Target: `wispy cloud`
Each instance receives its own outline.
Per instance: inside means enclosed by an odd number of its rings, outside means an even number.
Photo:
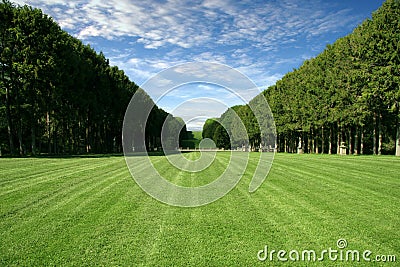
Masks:
[[[174,115],[182,118],[185,122],[190,130],[201,130],[202,126],[207,118],[211,118],[218,117],[230,107],[222,102],[214,98],[210,98],[198,97],[199,98],[194,98],[181,103],[170,110]]]
[[[233,1],[180,1],[170,0],[161,2],[151,1],[139,1],[117,0],[101,1],[97,0],[77,1],[47,0],[18,0],[17,3],[26,3],[41,7],[50,14],[64,27],[73,30],[76,36],[82,39],[99,36],[109,39],[113,39],[123,36],[135,37],[137,42],[143,44],[144,48],[155,49],[168,45],[172,45],[184,48],[198,47],[203,46],[212,47],[216,45],[237,45],[249,42],[256,47],[277,47],[284,42],[288,43],[295,42],[298,36],[303,35],[312,36],[327,33],[354,21],[355,17],[350,15],[350,10],[346,9],[330,12],[327,5],[322,1],[290,1],[264,2],[248,7],[249,3]]]

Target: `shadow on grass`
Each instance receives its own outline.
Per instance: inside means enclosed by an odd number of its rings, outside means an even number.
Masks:
[[[119,157],[123,157],[123,154],[117,153],[113,154],[64,154],[50,154],[30,155],[2,155],[0,158],[6,158],[11,159],[15,158],[16,159],[21,158],[19,159],[26,158],[39,158],[37,159],[46,158],[53,158],[55,159],[60,158],[64,159],[65,158],[104,158]]]
[[[53,159],[61,158],[59,159],[76,158],[107,158],[124,157],[124,154],[120,153],[113,153],[109,154],[51,154],[29,155],[22,155],[24,156],[16,155],[2,155],[0,158],[11,158],[9,159],[16,158],[49,158]],[[127,156],[131,157],[144,156],[165,156],[165,153],[161,151],[155,152],[140,152],[128,154]],[[179,152],[176,152],[176,154],[181,153],[190,153],[187,151],[183,151]],[[168,154],[172,154],[170,151]]]
[[[163,156],[175,154],[181,154],[190,153],[190,151],[169,151],[166,153],[162,151],[155,151],[153,152],[139,152],[129,153],[125,155],[128,157],[133,157],[150,156]]]

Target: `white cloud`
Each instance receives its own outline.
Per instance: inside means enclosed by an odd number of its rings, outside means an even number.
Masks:
[[[318,35],[332,31],[353,21],[355,17],[349,16],[350,10],[346,9],[330,12],[327,6],[318,1],[302,2],[284,1],[260,3],[248,8],[248,4],[239,3],[235,1],[213,1],[209,0],[201,2],[185,1],[184,2],[169,0],[162,2],[115,0],[102,1],[98,0],[76,1],[50,0],[16,0],[19,4],[27,3],[42,8],[56,19],[63,27],[75,30],[76,36],[82,39],[99,36],[109,39],[117,38],[123,36],[136,37],[138,42],[148,49],[156,49],[168,45],[172,45],[184,48],[219,45],[238,45],[249,41],[256,47],[278,46],[283,42],[289,43],[297,41],[296,37],[304,34],[310,36]],[[214,60],[225,60],[221,55]],[[198,57],[208,56],[199,54]]]
[[[219,116],[227,110],[229,106],[222,102],[216,99],[212,98],[206,98],[203,97],[199,98],[194,98],[180,103],[175,106],[171,111],[174,116],[180,117],[186,122],[188,122],[198,118],[203,118],[201,121],[205,122],[204,118],[220,117]]]
[[[200,84],[196,86],[201,90],[208,91],[213,91],[215,90],[215,86],[210,85],[206,84]]]

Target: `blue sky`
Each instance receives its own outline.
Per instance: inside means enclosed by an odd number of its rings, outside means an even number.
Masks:
[[[251,0],[239,1],[208,0],[188,1],[166,0],[133,1],[125,0],[79,0],[75,1],[57,0],[16,0],[16,4],[27,4],[41,9],[52,17],[66,31],[90,45],[98,52],[102,51],[112,64],[125,71],[132,81],[140,85],[161,71],[178,64],[196,61],[221,63],[233,67],[249,77],[261,91],[276,82],[286,73],[300,66],[304,60],[313,57],[322,52],[326,45],[348,34],[365,19],[371,17],[371,13],[382,5],[383,0],[332,1],[328,0],[298,0],[264,1]],[[224,102],[228,107],[242,102],[233,98],[222,89],[206,84],[195,84],[174,90],[156,104],[177,116],[183,116],[175,108],[186,101],[209,98]],[[211,102],[204,106],[210,110],[204,117],[218,116],[225,108],[214,107]],[[194,130],[200,128],[205,118],[193,121],[188,127]],[[186,117],[196,116],[186,109]],[[150,93],[154,100],[155,96]]]

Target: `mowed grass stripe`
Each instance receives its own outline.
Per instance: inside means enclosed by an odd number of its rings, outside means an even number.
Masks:
[[[57,183],[57,181],[53,178],[61,179],[66,178],[71,175],[81,172],[85,173],[86,172],[102,167],[103,168],[108,165],[112,165],[114,163],[106,163],[102,162],[95,164],[92,163],[97,161],[93,160],[87,164],[79,165],[79,167],[74,166],[73,162],[70,163],[69,167],[57,168],[53,170],[45,171],[37,173],[33,175],[26,176],[24,179],[20,179],[15,183],[11,183],[6,186],[2,186],[1,189],[0,196],[11,193],[15,191],[22,190],[29,187],[30,188],[34,186],[41,186],[41,184],[51,181]]]
[[[76,210],[81,209],[95,198],[95,197],[100,196],[100,192],[105,192],[109,190],[111,186],[113,186],[117,183],[119,183],[126,179],[130,178],[126,170],[120,168],[118,169],[108,171],[106,175],[98,177],[92,180],[88,180],[87,183],[81,184],[78,186],[72,188],[68,192],[64,192],[65,197],[57,201],[56,199],[59,199],[59,196],[55,196],[46,203],[51,203],[51,207],[47,210],[50,212],[54,210],[69,208],[68,206]],[[55,200],[55,203],[50,201]]]
[[[265,204],[255,207],[249,202],[249,198],[253,195],[248,192],[249,183],[255,170],[256,162],[253,157],[251,158],[246,170],[241,169],[236,163],[231,166],[238,175],[244,175],[238,185],[222,199],[220,205],[210,204],[214,208],[219,215],[217,221],[213,223],[214,228],[209,228],[208,232],[214,236],[214,245],[218,248],[215,252],[211,249],[207,250],[212,260],[210,265],[217,265],[221,262],[225,262],[227,266],[233,266],[240,262],[245,266],[252,266],[257,262],[256,258],[256,254],[260,248],[264,246],[263,242],[265,242],[266,234],[271,228],[266,223],[266,219],[271,220],[270,216],[265,216]],[[213,216],[208,216],[206,224],[213,222]],[[223,240],[220,236],[227,236]]]
[[[37,198],[36,195],[31,198],[28,204],[18,207],[4,215],[3,217],[7,215],[8,217],[12,216],[16,217],[16,220],[21,219],[28,225],[33,222],[31,221],[37,219],[34,217],[38,214],[39,217],[50,215],[56,210],[61,210],[62,214],[66,210],[76,209],[86,202],[91,200],[96,194],[95,192],[99,190],[103,190],[105,185],[109,185],[111,180],[113,183],[118,182],[119,175],[127,180],[127,175],[126,170],[120,168],[108,172],[105,176],[107,177],[98,176],[92,179],[88,179],[83,183],[79,183],[63,191],[59,190],[56,193],[44,195]],[[27,220],[19,214],[23,213],[32,220]],[[19,225],[12,221],[10,227],[13,228]],[[100,171],[98,172],[93,172],[92,175],[97,175]],[[23,223],[20,227],[26,227]],[[44,187],[43,192],[47,191]],[[45,213],[41,213],[44,209]],[[67,204],[72,203],[71,206]]]
[[[76,160],[80,161],[79,167],[89,167],[90,164],[103,162],[101,160],[109,161],[109,159],[113,159],[113,157],[107,158],[99,158],[93,157],[91,158],[37,158],[22,158],[18,165],[19,166],[10,167],[9,168],[10,164],[5,164],[9,167],[0,169],[5,169],[1,178],[0,185],[5,184],[11,181],[14,182],[21,180],[31,179],[37,176],[40,176],[44,174],[48,174],[60,172],[64,170],[69,170],[73,164],[76,167]],[[37,164],[38,165],[45,160],[48,168],[38,168]],[[1,159],[12,163],[14,159]],[[27,173],[31,174],[28,176],[25,174]]]
[[[397,198],[396,194],[389,194],[380,192],[387,190],[386,186],[381,186],[383,187],[376,186],[374,190],[360,186],[357,180],[350,179],[351,175],[342,179],[335,179],[329,178],[328,173],[314,173],[310,170],[315,170],[315,167],[311,167],[309,171],[298,171],[295,177],[300,179],[301,182],[307,182],[304,191],[308,191],[311,200],[317,198],[317,203],[323,203],[321,197],[325,197],[333,196],[329,200],[332,205],[339,204],[339,206],[343,206],[340,201],[347,201],[357,205],[357,203],[352,201],[359,201],[359,205],[363,206],[367,206],[370,208],[380,204],[380,199],[390,202],[392,201],[386,198]],[[318,185],[320,192],[317,189],[310,192],[309,188],[313,188],[313,185]],[[376,198],[371,198],[371,194],[376,196]],[[291,169],[287,165],[284,169]],[[276,163],[275,167],[280,165]],[[304,165],[302,165],[302,169],[304,170]],[[327,168],[326,164],[323,168]],[[368,180],[368,177],[364,178]],[[379,209],[379,206],[375,207]],[[343,181],[344,179],[347,183]]]
[[[228,163],[224,161],[219,161],[219,157],[213,160],[210,166],[203,170],[192,175],[192,172],[188,171],[182,171],[187,173],[184,179],[178,180],[174,179],[182,170],[172,165],[166,158],[160,157],[155,157],[151,159],[154,167],[163,178],[177,185],[187,187],[192,187],[205,185],[210,183],[220,176],[224,171]],[[191,162],[192,159],[197,159],[199,152],[195,152],[191,155],[193,153],[188,153],[184,154],[188,160],[185,164],[196,164],[196,162]],[[228,153],[222,153],[223,157],[229,157]]]
[[[396,254],[400,249],[398,242],[399,238],[400,215],[396,200],[400,194],[400,183],[398,175],[400,161],[394,158],[376,157],[372,158],[277,154],[270,174],[257,192],[249,194],[248,187],[258,159],[256,153],[252,153],[249,164],[242,179],[234,189],[221,199],[206,206],[195,208],[172,207],[154,200],[141,190],[130,176],[122,157],[93,159],[93,165],[103,165],[91,170],[74,173],[61,179],[52,174],[48,183],[41,184],[8,194],[9,200],[1,203],[1,210],[9,210],[35,199],[44,198],[28,207],[2,217],[0,224],[0,265],[73,265],[77,266],[98,265],[167,266],[259,266],[271,265],[318,266],[319,262],[258,262],[256,253],[266,245],[271,249],[313,249],[317,251],[331,247],[335,249],[337,238],[346,238],[350,249],[369,249],[381,254]],[[195,186],[214,179],[211,174],[220,174],[228,164],[230,153],[217,153],[217,158],[210,169],[202,175],[176,170],[162,157],[151,157],[156,167],[174,183]],[[51,171],[58,164],[47,164],[49,159],[38,159],[38,165],[31,171]],[[366,181],[350,178],[360,172]],[[243,171],[234,164],[235,173],[240,176]],[[81,169],[79,158],[71,166]],[[340,266],[350,266],[354,263],[340,262]],[[344,172],[337,171],[337,166],[343,166]],[[81,165],[90,166],[84,158]],[[20,198],[19,192],[24,192],[25,198]],[[16,158],[15,168],[21,165]],[[198,155],[186,154],[191,159]],[[333,263],[325,259],[324,265]],[[380,264],[370,263],[374,267]],[[396,264],[384,264],[391,267]],[[376,187],[371,186],[376,181]]]
[[[42,265],[45,258],[49,258],[51,265],[64,265],[73,258],[74,265],[88,264],[94,261],[99,256],[99,252],[103,250],[105,240],[102,238],[112,234],[112,232],[104,233],[107,228],[107,223],[99,223],[99,219],[103,215],[95,210],[94,217],[90,209],[86,209],[81,212],[74,213],[60,214],[48,218],[47,220],[38,218],[41,224],[32,231],[26,232],[27,238],[22,238],[22,244],[25,244],[22,249],[18,247],[19,252],[35,260],[31,265]],[[38,248],[33,248],[28,245],[34,244]],[[80,264],[76,263],[81,259],[85,259]],[[97,248],[93,245],[100,243]],[[43,233],[46,233],[43,239]],[[29,230],[29,223],[27,227]]]
[[[254,244],[248,249],[247,254],[253,252],[254,258],[256,257],[255,251],[262,249],[267,243],[271,249],[277,248],[290,250],[295,248],[299,241],[304,240],[314,240],[316,235],[312,231],[312,225],[309,224],[311,218],[320,220],[320,214],[314,210],[319,209],[311,203],[302,199],[300,195],[294,202],[291,193],[283,190],[281,186],[286,184],[286,172],[278,172],[271,170],[271,177],[268,177],[266,183],[268,188],[265,190],[260,189],[254,193],[248,193],[248,182],[237,188],[241,195],[235,198],[243,199],[239,203],[243,204],[243,208],[248,210],[245,222],[255,226],[249,229],[251,234],[247,234],[245,243],[250,243]],[[308,242],[307,246],[319,247],[316,242]],[[251,161],[249,165],[250,170],[255,168],[255,162]],[[251,179],[252,172],[247,173],[246,179]],[[248,265],[254,264],[254,262],[248,261]],[[275,260],[274,265],[280,265]],[[322,236],[325,232],[319,232]]]
[[[35,167],[36,164],[40,164],[42,161],[42,159],[32,158],[24,158],[19,160],[18,166],[15,166],[15,159],[1,159],[2,163],[0,168],[2,175],[0,182],[0,186],[11,182],[14,183],[20,180],[24,180],[30,178],[25,175],[30,172],[30,177],[32,177],[37,174],[41,174],[56,171],[62,168],[68,169],[71,165],[71,161],[55,159],[48,159],[48,165],[52,168],[44,169]],[[83,162],[79,165],[84,165]],[[57,168],[54,167],[57,166]]]
[[[159,248],[161,247],[162,237],[165,233],[166,229],[166,224],[169,219],[171,215],[172,209],[166,209],[161,212],[159,227],[153,236],[154,238],[151,246],[146,256],[146,262],[152,263],[152,261],[157,262],[159,254]],[[170,164],[169,165],[168,169],[164,170],[163,173],[165,176],[167,173],[169,179],[171,183],[178,184],[182,183],[182,182],[186,177],[188,173],[181,171]],[[176,197],[175,195],[169,195],[169,199],[173,202]],[[186,162],[186,168],[189,163],[190,162]]]
[[[312,179],[303,174],[299,176],[297,172],[278,167],[280,164],[279,158],[275,162],[271,176],[275,178],[277,174],[283,179],[279,179],[282,181],[280,188],[276,186],[276,181],[272,180],[269,177],[264,185],[267,189],[263,191],[267,197],[271,193],[277,196],[283,195],[282,199],[283,201],[288,200],[289,204],[288,208],[295,206],[298,209],[292,210],[283,208],[284,210],[288,210],[293,213],[303,213],[305,218],[309,217],[314,214],[317,218],[319,213],[325,216],[326,211],[327,212],[335,215],[336,207],[330,210],[329,205],[333,204],[333,207],[340,199],[340,192],[338,192],[339,198],[325,199],[324,192],[319,190],[323,189],[323,182],[319,188],[314,188],[313,187],[314,182],[320,182],[320,177],[316,176],[313,178],[311,173],[307,173]],[[312,180],[313,184],[304,184],[304,189],[300,190],[294,190],[302,187],[298,182],[303,182],[308,180]],[[284,163],[299,168],[301,167],[291,160]],[[313,206],[320,203],[328,205],[324,207],[313,209]],[[358,210],[354,210],[347,211],[347,214],[352,214]],[[336,221],[341,218],[329,218],[332,220]],[[390,206],[388,210],[397,208],[393,206]],[[396,214],[391,218],[385,217],[388,219],[395,219]],[[277,206],[282,208],[281,202]],[[343,202],[340,206],[347,205]],[[307,188],[313,188],[312,192]],[[244,195],[248,193],[243,190]],[[278,188],[280,192],[275,192]],[[398,220],[393,222],[398,224]],[[360,212],[361,214],[365,214],[365,212]],[[260,193],[256,191],[256,195]],[[316,196],[320,196],[319,200]],[[351,204],[351,201],[347,202]],[[287,217],[286,215],[281,217]],[[302,225],[305,225],[302,221]],[[271,191],[271,189],[275,191]]]
[[[48,182],[36,183],[29,186],[28,185],[17,187],[13,190],[13,195],[8,191],[6,196],[3,195],[2,199],[5,204],[9,201],[11,207],[14,206],[14,210],[19,210],[28,207],[30,207],[44,201],[48,202],[49,201],[57,198],[61,195],[64,196],[79,186],[85,186],[92,181],[91,177],[84,173],[94,175],[103,174],[104,170],[98,168],[100,165],[105,166],[105,164],[100,164],[87,170],[78,170],[70,172],[67,174],[63,173],[63,177],[51,178],[52,176],[48,178]],[[34,193],[34,195],[26,194],[29,192]],[[10,213],[14,213],[11,211],[4,211]],[[70,169],[75,169],[72,165]],[[23,204],[18,206],[18,203]],[[97,170],[94,173],[93,170]]]
[[[396,202],[392,202],[390,195],[386,196],[379,194],[371,195],[370,189],[364,189],[351,184],[353,180],[349,179],[346,185],[339,179],[329,179],[329,184],[335,189],[331,190],[325,190],[323,186],[325,184],[320,180],[324,177],[320,175],[315,175],[315,179],[311,179],[312,184],[305,184],[303,192],[307,193],[303,196],[311,200],[314,205],[321,205],[321,210],[328,214],[335,215],[328,222],[329,229],[338,229],[335,231],[340,231],[345,235],[349,235],[357,229],[364,229],[359,235],[363,235],[364,240],[369,240],[358,245],[373,244],[377,242],[376,236],[382,236],[382,232],[385,233],[382,228],[376,229],[375,225],[381,225],[383,218],[387,221],[384,228],[388,229],[392,229],[400,224],[399,218],[400,216]],[[293,193],[293,197],[297,202],[302,199],[301,195],[294,190],[299,186],[295,186],[291,189],[290,185],[307,180],[314,175],[311,172],[305,174],[299,173],[293,176],[297,179],[287,178],[292,182],[282,185],[284,189]],[[395,243],[390,237],[391,243],[386,245],[393,247]],[[340,222],[340,224],[333,223],[329,227],[329,222]],[[319,189],[314,185],[320,182]],[[396,195],[396,190],[391,192]],[[294,172],[289,171],[288,173],[294,174]],[[276,161],[275,167],[279,165]],[[281,175],[285,176],[283,170]],[[381,240],[385,243],[387,241]]]
[[[147,265],[155,266],[162,260],[163,256],[163,241],[166,237],[171,235],[170,228],[170,222],[173,215],[175,209],[171,208],[166,208],[161,211],[155,206],[156,210],[152,210],[152,212],[159,212],[161,216],[160,215],[159,220],[158,227],[152,236],[152,240],[151,244],[147,250],[145,261]],[[188,174],[189,173],[177,170],[179,171],[174,173],[173,175],[169,174],[169,178],[172,183],[176,184],[180,184],[187,179]],[[169,198],[173,203],[176,196],[174,195],[170,195]],[[169,165],[169,170],[174,169],[173,165]],[[189,161],[183,166],[186,167],[189,165]]]
[[[390,179],[399,171],[396,167],[400,162],[393,157],[388,157],[354,156],[350,156],[346,157],[333,155],[329,156],[301,155],[295,158],[292,154],[288,156],[292,162],[302,163],[300,164],[295,164],[302,166],[299,169],[316,166],[320,173],[322,170],[328,177],[330,173],[340,174],[338,173],[345,174],[346,176],[352,176],[353,180],[365,181],[364,176],[366,175],[380,183],[385,183],[390,184],[390,182],[396,182],[395,179]],[[317,167],[322,165],[324,165],[323,169]],[[386,176],[389,179],[381,179]],[[375,164],[370,164],[373,160]]]
[[[145,263],[151,266],[169,266],[172,260],[178,266],[194,266],[199,264],[199,261],[203,262],[207,259],[198,256],[203,250],[207,248],[210,240],[204,233],[200,232],[196,224],[196,216],[193,215],[194,212],[203,209],[199,208],[183,209],[175,207],[168,207],[169,212],[153,211],[162,214],[160,229],[155,229],[156,233],[160,232],[155,245],[151,247],[152,257],[147,257]],[[179,184],[183,184],[186,186],[198,186],[198,180],[202,178],[199,173],[179,172],[178,176],[167,171],[163,174],[169,175],[172,183]],[[224,169],[225,161],[222,164],[217,162],[214,166],[216,174],[223,171],[218,169]],[[188,155],[189,159],[193,158]],[[216,177],[212,177],[212,181]],[[161,244],[159,242],[161,236]],[[170,255],[174,255],[172,259]]]
[[[177,249],[181,250],[182,252],[178,254],[179,263],[182,265],[195,266],[211,266],[216,264],[216,262],[222,262],[220,251],[227,247],[221,242],[221,230],[225,229],[226,225],[222,223],[218,214],[221,214],[223,206],[218,205],[218,207],[211,205],[194,208],[188,210],[185,219],[186,224],[185,231],[189,234],[189,238],[182,244],[176,245],[170,248],[170,252]],[[201,179],[201,173],[192,174],[192,182],[191,186],[197,186],[202,185],[201,180],[211,182],[219,178],[227,167],[230,159],[230,153],[218,153],[212,164],[207,170],[207,179]],[[211,212],[214,216],[214,219],[210,219]],[[230,255],[224,255],[224,258],[228,258]],[[164,262],[164,266],[168,264],[168,262]],[[175,231],[179,233],[178,227]],[[228,265],[228,260],[224,263]],[[224,241],[228,242],[228,238]],[[220,202],[223,198],[217,201]]]
[[[148,209],[150,205],[148,201],[154,201],[139,189],[134,183],[132,179],[126,179],[122,173],[122,179],[113,185],[109,190],[97,195],[94,201],[88,202],[84,209],[80,209],[76,216],[82,216],[78,223],[66,231],[66,238],[71,239],[68,249],[74,252],[77,265],[82,265],[93,262],[97,262],[102,265],[110,265],[110,259],[109,253],[113,252],[113,260],[118,259],[117,263],[120,262],[126,262],[133,263],[135,259],[140,259],[139,254],[136,250],[142,248],[149,238],[148,234],[153,232],[144,230],[146,226],[157,225],[154,220],[150,220],[147,212],[142,211]],[[76,247],[72,244],[79,244]]]
[[[162,216],[159,231],[156,231],[155,243],[151,248],[151,257],[146,256],[146,263],[152,266],[156,265],[161,266],[168,266],[171,261],[171,257],[166,255],[174,255],[174,262],[179,266],[198,265],[200,259],[198,256],[202,249],[207,248],[208,238],[204,238],[204,233],[199,236],[199,230],[196,226],[196,216],[193,216],[193,212],[202,208],[183,209],[176,207],[170,207],[167,212],[161,212]],[[172,183],[187,186],[198,186],[202,177],[197,173],[184,172],[177,170],[179,173],[163,168],[165,175],[169,176],[169,179]],[[213,180],[218,177],[219,173],[222,173],[227,160],[215,161],[212,171],[208,172],[207,180]],[[198,155],[193,156],[188,155],[188,159],[195,159]],[[214,172],[214,175],[210,177],[210,172]],[[189,161],[185,164],[191,164]],[[169,168],[173,168],[171,165]]]
[[[362,179],[357,179],[353,177],[357,176],[351,170],[343,171],[336,169],[336,167],[332,167],[329,163],[324,163],[322,170],[317,171],[317,165],[309,163],[306,161],[302,162],[301,165],[292,161],[288,164],[287,162],[283,165],[279,165],[279,163],[275,163],[275,167],[282,167],[289,171],[293,174],[296,173],[293,177],[301,177],[302,181],[308,182],[319,183],[328,187],[333,186],[333,190],[336,190],[342,193],[348,193],[346,194],[342,194],[341,197],[350,197],[356,193],[367,198],[370,194],[374,194],[378,197],[382,197],[399,198],[394,194],[386,194],[391,191],[392,187],[387,185],[386,183],[374,182],[374,178],[371,178],[370,172],[365,172]],[[389,179],[395,184],[396,183],[395,179]],[[331,174],[335,174],[339,177],[334,176],[333,178]],[[306,187],[307,191],[310,187]],[[349,194],[350,191],[353,194]]]
[[[290,232],[285,234],[293,243],[292,248],[298,240],[304,239],[311,240],[316,237],[321,236],[325,236],[330,237],[330,232],[334,230],[345,233],[342,229],[346,227],[347,221],[342,221],[344,218],[340,216],[335,216],[335,212],[340,206],[332,208],[329,203],[333,203],[333,207],[339,199],[324,199],[324,194],[318,194],[318,190],[322,188],[315,188],[311,193],[316,193],[310,196],[310,190],[294,190],[302,188],[299,182],[309,178],[303,176],[298,178],[296,173],[276,167],[280,162],[278,157],[271,173],[271,179],[269,177],[265,183],[266,191],[261,190],[269,201],[264,205],[268,211],[268,216],[272,217],[276,214],[284,212],[287,214],[277,216],[281,218],[281,227],[287,219],[290,225]],[[354,212],[365,214],[368,209],[363,210],[351,209],[346,212],[349,218],[354,222]],[[354,230],[363,227],[375,229],[373,223],[367,224],[357,223]],[[368,242],[354,242],[355,245],[375,244],[373,239]],[[399,221],[393,218],[392,225],[387,229],[394,229],[395,225],[399,225]],[[343,202],[341,206],[346,210],[346,205],[350,204],[351,200],[347,203]],[[323,241],[319,237],[317,240],[323,245]],[[289,165],[296,166],[291,160]],[[313,198],[318,195],[322,198],[318,199]],[[329,244],[329,239],[326,239],[325,244]],[[305,185],[304,188],[310,188],[310,185]],[[388,209],[396,209],[396,207],[392,206]],[[315,248],[319,245],[311,243]],[[328,206],[320,205],[327,202]],[[243,195],[248,194],[243,189]],[[261,193],[257,191],[254,195],[258,195]],[[393,242],[390,244],[385,244],[393,247]],[[278,176],[279,180],[273,179]],[[297,177],[295,180],[290,176]],[[258,199],[253,196],[252,200]],[[356,235],[352,238],[358,238]],[[317,176],[314,181],[318,180]],[[386,217],[389,221],[391,219]],[[292,185],[291,189],[289,185]]]
[[[87,221],[87,224],[94,223],[93,219],[99,216],[98,204],[104,201],[105,193],[114,194],[113,188],[127,181],[132,182],[131,178],[126,176],[127,170],[117,166],[116,170],[105,173],[103,171],[103,177],[94,172],[91,174],[97,174],[93,179],[100,181],[86,189],[84,195],[80,190],[81,198],[75,198],[71,200],[68,195],[64,199],[70,204],[63,207],[65,209],[54,209],[52,205],[47,209],[42,206],[38,206],[33,213],[28,216],[20,223],[18,228],[12,226],[9,230],[12,232],[18,231],[25,232],[23,230],[30,231],[32,225],[36,226],[33,233],[27,233],[25,234],[32,237],[25,240],[26,244],[36,243],[40,241],[42,237],[37,233],[44,232],[52,240],[52,244],[38,244],[41,249],[40,254],[46,255],[46,249],[52,249],[53,243],[59,239],[57,236],[61,235],[69,230],[73,229],[75,224],[86,218],[90,218],[90,221]],[[76,229],[72,231],[72,236],[68,235],[60,240],[64,242],[71,239],[77,233]],[[104,203],[104,210],[109,210],[111,203]],[[89,216],[92,212],[95,216]],[[40,261],[35,264],[41,265]],[[30,253],[29,248],[26,253]]]
[[[180,208],[168,206],[152,199],[146,195],[143,198],[147,204],[142,206],[136,212],[135,220],[138,221],[141,230],[136,233],[136,236],[130,238],[130,242],[138,245],[131,251],[130,255],[125,255],[129,260],[132,265],[152,265],[163,266],[162,262],[171,262],[171,253],[179,254],[188,251],[188,246],[184,245],[186,241],[190,241],[190,237],[182,236],[182,228],[186,225],[180,220],[188,214]],[[156,157],[151,157],[155,167],[160,173],[160,174],[171,182],[177,184],[183,184],[188,185],[190,173],[186,172],[182,172],[174,167],[164,158]],[[171,244],[175,245],[179,244],[179,248],[175,247],[171,251]],[[174,242],[173,239],[180,240]],[[175,254],[175,260],[177,259]]]

